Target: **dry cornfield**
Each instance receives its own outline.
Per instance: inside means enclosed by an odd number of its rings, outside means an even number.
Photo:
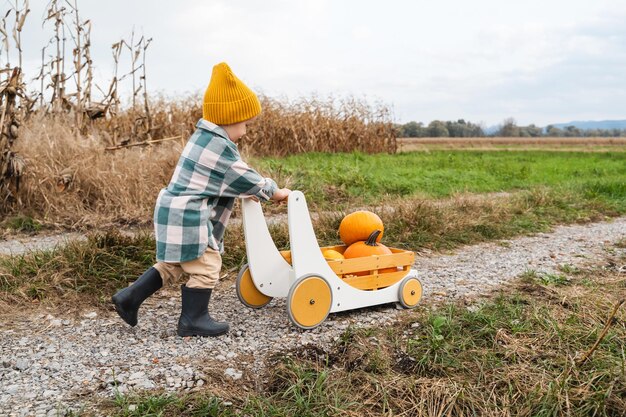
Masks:
[[[151,219],[155,196],[161,188],[167,185],[183,146],[201,115],[199,98],[190,97],[179,101],[168,101],[162,98],[153,107],[153,119],[161,137],[174,136],[175,140],[105,151],[105,147],[111,144],[111,136],[106,119],[99,120],[77,140],[74,134],[74,119],[69,115],[32,114],[20,129],[20,138],[12,148],[26,161],[18,200],[0,206],[0,215],[21,214],[65,226],[87,226],[99,224],[147,221]],[[263,113],[250,128],[248,135],[241,140],[239,147],[245,155],[283,155],[300,152],[319,151],[328,152],[358,150],[366,152],[394,152],[395,138],[385,107],[373,108],[356,99],[340,102],[302,99],[294,105],[286,104],[267,98],[262,98]],[[119,115],[118,124],[130,128],[133,114],[127,112]]]
[[[395,153],[397,146],[390,112],[385,105],[372,106],[364,101],[353,97],[339,100],[331,98],[324,100],[316,98],[306,99],[302,98],[294,102],[283,102],[266,97],[262,99],[263,112],[242,142],[242,148],[251,155],[285,155],[306,152],[348,152],[357,150],[368,153],[384,152]]]
[[[391,113],[385,105],[371,105],[364,101],[353,97],[338,99],[331,97],[325,99],[313,98],[301,98],[292,102],[260,96],[262,112],[256,121],[249,126],[247,135],[240,140],[239,146],[246,154],[259,156],[264,155],[278,156],[306,152],[341,152],[360,151],[369,153],[384,152],[395,153],[397,146]],[[150,135],[155,141],[163,138],[186,140],[193,131],[196,123],[202,116],[201,105],[202,97],[198,95],[185,97],[178,99],[170,99],[161,96],[151,99],[151,115],[153,123]],[[119,143],[115,143],[115,137],[125,138],[123,146],[136,144],[137,135],[132,134],[136,131],[137,113],[131,108],[113,118],[96,120],[93,125],[92,132],[111,148],[120,148]],[[118,134],[111,134],[115,129]]]

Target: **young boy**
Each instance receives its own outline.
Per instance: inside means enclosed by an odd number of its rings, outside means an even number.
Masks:
[[[281,201],[288,197],[290,190],[285,188],[279,189],[272,179],[264,178],[243,161],[234,142],[246,133],[246,125],[261,112],[260,102],[254,93],[236,77],[225,62],[213,67],[211,79],[203,99],[203,118],[196,125],[197,129],[186,144],[169,185],[160,191],[155,205],[154,220],[157,248],[157,263],[141,275],[132,285],[117,292],[112,298],[116,311],[125,322],[132,326],[136,326],[138,310],[142,302],[168,282],[178,279],[184,271],[191,276],[182,287],[182,309],[178,324],[178,336],[217,336],[229,331],[228,323],[214,321],[208,313],[208,306],[211,294],[219,278],[224,232],[236,198],[251,198],[264,201],[270,200]]]

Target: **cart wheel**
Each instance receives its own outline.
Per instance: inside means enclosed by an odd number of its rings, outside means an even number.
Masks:
[[[414,308],[418,304],[421,299],[423,291],[422,285],[418,278],[412,277],[406,277],[402,282],[399,287],[399,301],[402,306],[406,308]]]
[[[324,278],[314,275],[309,275],[298,279],[290,289],[287,300],[287,309],[290,320],[296,325],[304,329],[311,329],[316,327],[322,323],[327,317],[330,311],[332,304],[332,292],[330,286]]]
[[[248,264],[246,264],[241,269],[236,280],[236,292],[239,299],[244,305],[250,308],[257,309],[261,308],[268,304],[272,299],[272,297],[267,296],[259,291],[254,284]]]

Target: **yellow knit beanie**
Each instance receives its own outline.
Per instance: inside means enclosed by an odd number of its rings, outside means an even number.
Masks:
[[[214,65],[210,82],[204,95],[203,106],[203,118],[218,125],[228,125],[248,120],[260,114],[261,110],[261,105],[256,95],[240,80],[235,76],[229,66],[224,62]]]

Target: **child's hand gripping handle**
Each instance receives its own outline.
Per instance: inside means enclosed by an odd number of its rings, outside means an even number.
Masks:
[[[275,191],[271,198],[271,200],[278,202],[286,202],[286,201],[288,197],[291,192],[291,190],[287,188],[282,188]]]

